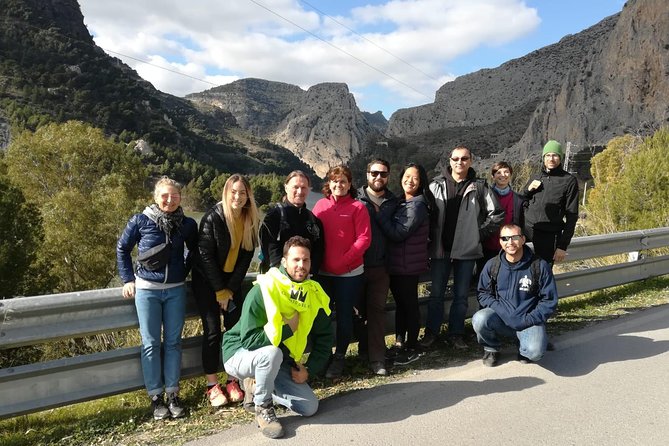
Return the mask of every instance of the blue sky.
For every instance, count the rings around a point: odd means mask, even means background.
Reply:
[[[372,112],[381,110],[388,119],[395,110],[432,102],[437,88],[454,78],[484,68],[492,68],[578,32],[621,10],[623,0],[377,0],[361,1],[339,0],[191,0],[135,0],[130,3],[124,0],[79,0],[85,21],[97,44],[110,54],[123,60],[159,90],[179,96],[204,90],[243,78],[252,77],[295,84],[305,89],[320,82],[346,82],[362,110]]]

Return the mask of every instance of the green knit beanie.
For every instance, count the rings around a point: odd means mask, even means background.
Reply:
[[[542,156],[545,156],[546,154],[553,153],[558,154],[561,160],[563,159],[563,154],[562,147],[560,143],[554,140],[550,140],[544,145]]]

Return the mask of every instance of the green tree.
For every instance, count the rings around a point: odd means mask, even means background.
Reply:
[[[37,253],[36,261],[54,281],[54,289],[40,290],[44,292],[56,291],[62,292],[105,287],[115,275],[115,243],[130,214],[147,201],[147,194],[143,187],[146,173],[137,156],[129,150],[105,136],[102,131],[80,122],[71,121],[63,124],[49,124],[33,132],[26,131],[17,135],[8,148],[6,158],[8,176],[22,191],[27,201],[38,208],[43,222],[44,240]]]
[[[41,219],[37,209],[26,202],[20,190],[10,184],[9,180],[0,168],[0,213],[3,217],[0,221],[0,298],[10,298],[19,294],[33,294],[31,286],[34,282],[30,276],[30,267],[34,260],[42,236]]]
[[[643,140],[629,136],[614,138],[603,152],[593,157],[591,171],[596,186],[587,198],[588,221],[593,233],[606,233],[669,226],[669,209],[666,205],[669,200],[669,159],[665,156],[669,149],[669,130],[665,128],[657,131],[654,135]]]

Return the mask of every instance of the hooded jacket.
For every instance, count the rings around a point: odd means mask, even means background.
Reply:
[[[481,258],[483,254],[481,241],[488,237],[499,229],[504,219],[504,213],[493,193],[484,180],[477,179],[475,171],[470,167],[466,181],[470,182],[464,192],[459,210],[453,246],[450,255],[444,250],[442,234],[444,229],[446,205],[448,195],[446,182],[449,180],[443,175],[437,177],[428,185],[435,198],[437,212],[436,223],[431,229],[430,258],[440,259],[448,257],[461,260],[472,260]],[[447,169],[447,175],[451,175],[450,165]]]
[[[567,250],[573,236],[578,218],[579,200],[579,192],[577,179],[563,169],[561,165],[550,171],[543,166],[540,173],[530,178],[522,193],[528,199],[524,214],[526,233],[531,234],[535,230],[560,234],[557,240],[557,248]],[[529,185],[535,180],[541,181],[541,186],[533,191],[528,190]]]
[[[502,320],[506,325],[517,331],[523,330],[531,326],[544,324],[557,308],[558,298],[556,283],[550,265],[544,260],[540,259],[540,281],[536,295],[531,295],[532,285],[532,272],[531,267],[533,252],[525,245],[521,260],[513,265],[506,258],[506,254],[503,250],[498,254],[500,258],[500,265],[497,277],[497,295],[492,294],[490,272],[492,261],[488,261],[483,269],[479,280],[477,297],[481,306],[491,308]]]
[[[370,217],[371,233],[371,242],[369,248],[365,251],[364,258],[364,266],[373,267],[386,266],[388,258],[387,249],[387,238],[382,231],[376,219],[377,212],[373,202],[369,197],[365,186],[358,189],[358,198],[366,207]],[[381,205],[379,209],[378,213],[393,213],[397,205],[397,198],[390,190],[386,189]]]
[[[267,335],[266,326],[270,320],[260,284],[256,283],[245,298],[242,308],[240,320],[230,330],[225,332],[223,336],[222,349],[223,363],[227,361],[241,348],[252,351],[265,346],[274,345]],[[311,338],[312,345],[308,360],[305,364],[311,376],[315,376],[324,371],[329,359],[334,341],[334,337],[329,316],[330,311],[327,305],[328,298],[311,300],[307,293],[302,304],[313,307],[310,310],[316,313],[308,333],[302,334]],[[282,324],[279,345],[284,353],[284,361],[293,362],[288,348],[283,343],[295,335],[287,324]],[[289,277],[283,267],[274,272]],[[301,318],[297,330],[303,328]]]

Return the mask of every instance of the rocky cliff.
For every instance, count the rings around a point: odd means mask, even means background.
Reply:
[[[627,2],[614,27],[605,39],[600,40],[591,46],[589,53],[567,76],[556,93],[536,108],[525,134],[513,149],[521,153],[532,147],[537,147],[548,137],[572,142],[581,147],[603,145],[614,136],[627,133],[646,134],[669,122],[669,3],[665,0],[633,0]]]
[[[504,156],[513,160],[529,157],[538,157],[542,143],[550,138],[571,142],[580,147],[603,144],[613,136],[665,123],[667,119],[669,60],[669,2],[662,0],[630,0],[622,11],[575,35],[566,36],[559,42],[504,64],[497,68],[482,70],[456,79],[439,88],[434,104],[396,111],[389,120],[388,136],[408,137],[428,151],[445,153],[457,144],[469,145],[477,154],[483,156],[506,151]]]
[[[360,153],[368,143],[380,137],[380,132],[367,120],[357,107],[356,102],[345,83],[324,83],[313,86],[306,91],[288,84],[257,79],[244,79],[186,97],[196,104],[214,106],[230,113],[235,117],[239,126],[288,149],[314,169],[318,175],[324,176],[330,166],[347,162],[354,156]]]

